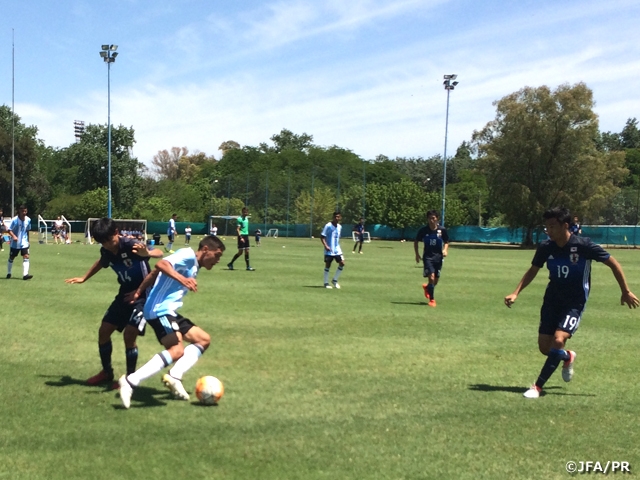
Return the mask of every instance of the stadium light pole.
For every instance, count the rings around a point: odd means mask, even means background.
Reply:
[[[114,62],[118,54],[116,51],[118,47],[117,45],[102,45],[100,55],[102,57],[108,68],[108,218],[112,218],[112,205],[111,166],[111,134],[110,111],[110,65]]]
[[[444,165],[442,199],[442,204],[441,223],[444,227],[445,223],[446,183],[447,152],[448,125],[449,107],[449,99],[450,91],[454,90],[455,86],[457,86],[459,82],[455,81],[457,74],[444,75],[444,80],[443,84],[445,89],[447,92],[446,120],[445,127],[445,136],[444,157],[443,161]]]

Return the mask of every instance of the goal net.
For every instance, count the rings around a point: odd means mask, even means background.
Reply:
[[[114,219],[115,222],[121,235],[137,239],[146,243],[147,239],[147,220],[137,219]],[[101,219],[97,218],[89,218],[86,223],[85,232],[85,240],[87,244],[93,244],[92,231],[95,222]]]
[[[363,234],[364,242],[366,243],[370,243],[371,241],[370,233],[365,231]],[[357,233],[356,231],[352,232],[352,237],[354,242],[358,242]]]
[[[269,229],[266,235],[264,236],[269,237],[278,238],[278,229],[274,229]]]

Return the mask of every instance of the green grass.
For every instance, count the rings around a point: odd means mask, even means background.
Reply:
[[[212,374],[223,380],[227,392],[217,408],[172,400],[155,376],[135,392],[131,410],[123,410],[114,391],[82,384],[100,369],[96,334],[103,314],[118,289],[114,273],[107,269],[83,285],[65,285],[64,278],[82,275],[98,257],[97,246],[32,245],[31,282],[1,280],[3,341],[0,351],[1,379],[0,478],[29,479],[195,478],[280,479],[494,479],[567,478],[565,462],[623,460],[640,469],[639,391],[637,377],[640,332],[639,313],[619,306],[619,289],[608,268],[599,264],[593,268],[593,291],[581,327],[569,345],[578,352],[574,381],[565,385],[558,371],[548,384],[547,395],[537,400],[522,399],[522,392],[536,377],[545,358],[537,352],[537,323],[546,277],[543,271],[510,310],[501,303],[529,266],[533,252],[518,249],[451,247],[437,291],[438,308],[427,308],[421,287],[421,269],[413,261],[413,244],[375,241],[365,245],[363,256],[350,254],[351,242],[344,241],[347,263],[337,291],[322,287],[322,251],[319,239],[263,239],[263,247],[251,249],[255,272],[227,271],[225,266],[235,250],[235,240],[228,237],[229,250],[217,268],[199,273],[199,293],[188,295],[181,313],[212,334],[212,346],[185,378],[185,385],[191,392],[198,376]],[[621,250],[612,252],[623,265],[633,291],[640,294],[640,252]],[[139,341],[140,365],[161,349],[151,330]],[[115,334],[113,359],[118,375],[124,371],[124,349],[120,335]],[[21,261],[14,265],[14,277],[21,277]]]

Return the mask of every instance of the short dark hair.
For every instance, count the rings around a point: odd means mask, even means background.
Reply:
[[[565,224],[571,225],[572,216],[570,212],[567,208],[563,207],[555,207],[545,211],[543,214],[543,220],[555,219],[561,224],[567,223]]]
[[[431,216],[434,216],[439,219],[439,214],[437,210],[428,210],[426,214],[427,218]]]
[[[337,210],[333,212],[333,217],[338,216],[336,215],[341,215],[341,212],[338,210]]]
[[[91,227],[92,235],[97,243],[104,243],[117,234],[118,229],[116,224],[114,220],[110,218],[105,217],[98,220],[94,221]]]
[[[25,204],[21,204],[18,206],[18,210],[27,209],[27,206]]]
[[[219,237],[211,235],[207,235],[199,242],[198,250],[201,250],[205,245],[210,249],[219,249],[222,251],[224,251],[226,247]]]

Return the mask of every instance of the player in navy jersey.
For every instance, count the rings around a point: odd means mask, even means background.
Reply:
[[[70,284],[83,283],[104,268],[111,267],[117,275],[120,286],[119,291],[104,316],[98,334],[99,352],[103,370],[86,381],[90,386],[114,380],[114,374],[111,361],[112,351],[111,335],[116,330],[123,333],[125,346],[127,370],[129,374],[135,371],[138,354],[136,342],[139,327],[144,329],[144,324],[139,325],[142,316],[143,298],[133,306],[129,301],[150,271],[148,257],[161,258],[163,253],[158,249],[148,250],[144,243],[120,235],[114,220],[107,218],[102,218],[94,223],[91,229],[94,239],[101,244],[100,257],[83,277],[70,278],[64,281]]]
[[[523,394],[527,398],[539,398],[544,385],[554,372],[562,360],[563,362],[562,378],[566,382],[572,381],[576,352],[565,349],[566,341],[574,335],[579,325],[589,295],[590,285],[591,260],[601,262],[610,267],[621,289],[621,304],[626,304],[631,308],[636,308],[640,303],[638,299],[629,289],[621,266],[609,253],[586,237],[578,237],[569,231],[571,220],[570,212],[564,208],[554,208],[544,212],[543,216],[549,239],[544,241],[538,246],[530,267],[512,294],[506,296],[504,300],[507,307],[511,307],[522,290],[530,284],[546,262],[549,273],[549,281],[544,297],[539,328],[538,344],[540,352],[547,357],[544,365],[536,382]]]
[[[422,285],[425,297],[429,300],[428,306],[436,307],[435,294],[434,296],[435,288],[439,281],[443,262],[443,258],[447,256],[448,250],[449,237],[446,229],[442,226],[438,224],[439,216],[437,210],[431,210],[426,213],[428,224],[420,229],[414,242],[415,259],[418,264],[422,258],[423,262],[423,277],[428,278],[428,282]],[[422,257],[419,255],[419,242],[423,242],[424,248]]]
[[[581,235],[582,233],[581,227],[578,216],[574,216],[571,224],[569,228],[570,233],[574,234],[575,235]]]
[[[359,253],[362,254],[362,248],[364,240],[364,233],[365,229],[364,224],[364,218],[360,218],[359,223],[355,225],[353,230],[356,234],[356,241],[353,248],[352,253],[355,253],[356,248],[359,244]]]

